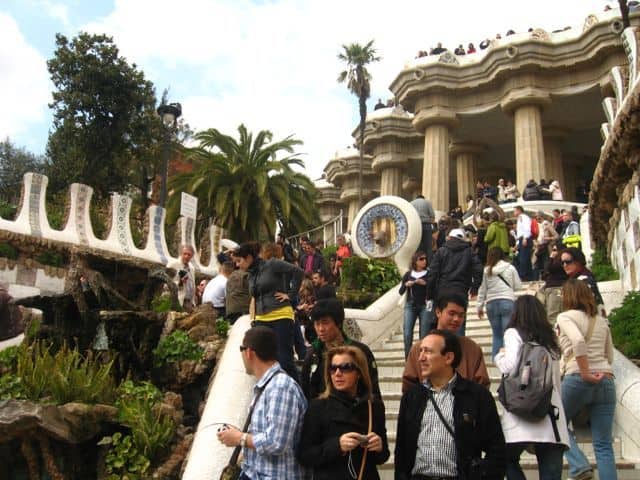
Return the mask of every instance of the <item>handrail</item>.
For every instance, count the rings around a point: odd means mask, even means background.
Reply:
[[[318,226],[306,231],[287,237],[286,236],[286,240],[297,245],[299,243],[298,239],[303,236],[307,236],[313,232],[319,231],[321,228],[323,231],[323,240],[326,246],[326,227],[333,224],[338,226],[337,230],[334,226],[333,233],[333,245],[337,242],[336,235],[343,233],[342,229],[343,225],[343,210],[340,210],[340,212],[337,216]]]

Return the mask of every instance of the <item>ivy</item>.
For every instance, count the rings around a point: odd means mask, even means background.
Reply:
[[[163,338],[153,352],[154,358],[154,363],[156,367],[161,367],[168,364],[184,360],[200,360],[204,350],[196,344],[183,330],[176,330]]]
[[[612,266],[604,248],[600,247],[593,252],[591,262],[591,270],[597,282],[615,280],[619,279],[619,274]]]
[[[136,446],[132,436],[116,432],[111,436],[103,437],[97,445],[110,445],[110,448],[106,456],[105,463],[108,475],[106,480],[119,480],[125,478],[132,480],[141,480],[149,478],[150,461]]]
[[[610,313],[608,318],[614,343],[619,350],[627,357],[636,359],[640,359],[640,292],[636,291],[629,291],[625,297],[620,307],[613,309]]]
[[[219,336],[227,338],[226,337],[228,336],[228,332],[230,328],[230,323],[226,320],[224,318],[220,318],[216,320],[216,332]]]

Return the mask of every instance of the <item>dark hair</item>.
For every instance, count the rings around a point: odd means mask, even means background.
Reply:
[[[225,261],[221,266],[221,272],[224,272],[229,274],[233,272],[235,268],[234,263],[230,261]]]
[[[411,259],[411,266],[410,268],[415,270],[418,259],[418,258],[423,257],[421,256],[427,257],[426,253],[421,250],[417,250],[413,255]]]
[[[327,280],[329,277],[329,273],[324,268],[320,268],[318,269],[313,271],[313,274],[317,274],[318,275],[325,280]]]
[[[584,253],[579,248],[573,247],[568,247],[561,251],[560,254],[561,255],[565,253],[569,254],[574,261],[582,265],[583,267],[586,266],[586,259]]]
[[[444,290],[439,293],[435,301],[435,307],[441,311],[445,309],[449,303],[453,303],[464,308],[466,312],[468,305],[468,301],[466,296],[455,291],[451,290]]]
[[[277,337],[273,329],[265,326],[255,326],[246,331],[244,336],[243,345],[254,350],[258,358],[264,361],[270,361],[277,360]]]
[[[444,341],[444,346],[441,352],[442,356],[443,355],[449,352],[454,352],[454,359],[451,366],[455,370],[459,366],[461,359],[462,355],[462,351],[460,342],[456,334],[448,330],[440,329],[435,329],[430,331],[427,335],[436,335],[441,337]]]
[[[486,266],[488,266],[488,274],[492,276],[492,269],[499,261],[504,259],[504,251],[499,247],[493,247],[487,252]]]
[[[416,197],[416,199],[420,198],[423,199],[425,198],[424,195],[420,194],[419,193]]]
[[[597,305],[593,292],[587,283],[581,280],[575,279],[569,279],[562,285],[562,290],[563,310],[570,310],[572,309],[584,311],[588,316],[592,317],[597,315]]]
[[[260,243],[253,241],[249,242],[244,242],[235,250],[234,255],[238,257],[246,258],[251,255],[254,259],[258,257],[260,250]]]
[[[518,210],[523,213],[524,213],[524,208],[522,206],[518,205],[517,204],[514,208],[514,212],[517,209]]]
[[[344,321],[344,309],[342,303],[338,300],[334,298],[329,298],[325,299],[318,299],[311,311],[311,318],[314,322],[324,317],[330,317],[336,324],[341,329]]]
[[[507,328],[515,328],[523,341],[533,341],[541,345],[551,352],[559,356],[560,354],[560,348],[557,341],[557,337],[551,325],[548,320],[546,311],[544,306],[535,296],[526,294],[521,296],[515,301],[514,312]]]

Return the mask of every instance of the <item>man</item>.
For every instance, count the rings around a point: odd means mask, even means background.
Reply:
[[[506,456],[506,446],[494,399],[488,390],[458,375],[456,370],[461,358],[461,349],[458,336],[447,330],[433,330],[420,343],[420,369],[425,382],[415,386],[403,395],[399,411],[395,452],[395,480],[424,479],[501,479],[505,476]]]
[[[466,297],[454,292],[444,291],[436,300],[434,305],[437,324],[437,329],[457,332],[464,321],[468,304]],[[461,359],[457,367],[457,373],[462,377],[489,388],[490,381],[481,347],[468,337],[460,337],[461,353]],[[423,382],[424,378],[421,374],[419,362],[420,348],[419,340],[411,348],[405,364],[402,380],[402,393],[407,392],[410,388]]]
[[[516,216],[517,259],[517,270],[522,281],[527,281],[531,280],[532,274],[532,269],[531,260],[533,243],[531,229],[531,218],[525,214],[522,206],[516,206],[513,211]]]
[[[225,303],[227,282],[229,277],[234,270],[234,264],[230,261],[225,261],[221,266],[219,274],[210,281],[205,288],[202,297],[202,303],[211,303],[214,309],[218,314],[219,318],[225,317]]]
[[[195,299],[195,266],[190,264],[195,252],[191,245],[183,244],[180,248],[180,259],[168,266],[178,271],[174,280],[178,287],[178,299],[184,310],[189,313],[193,311]]]
[[[312,275],[312,282],[314,286],[315,294],[316,299],[336,298],[336,292],[335,287],[328,283],[328,273],[323,270],[317,270]]]
[[[364,354],[367,360],[372,383],[373,392],[380,395],[377,366],[372,352],[366,345],[349,338],[341,331],[344,320],[344,309],[341,303],[336,299],[323,299],[317,301],[311,312],[311,318],[317,337],[309,348],[302,367],[301,384],[306,397],[310,400],[319,396],[325,389],[324,368],[325,354],[327,350],[335,346],[348,345],[359,348]]]
[[[303,254],[300,256],[299,265],[304,271],[304,273],[311,275],[315,270],[324,269],[324,259],[321,253],[317,249],[313,242],[308,241],[303,244]]]
[[[262,478],[268,478],[288,480],[303,480],[305,471],[297,462],[295,452],[299,442],[307,403],[299,386],[280,366],[277,360],[277,337],[271,328],[257,325],[246,332],[240,350],[246,372],[257,379],[254,389],[254,404],[251,419],[247,432],[243,432],[234,427],[227,426],[218,432],[218,440],[228,447],[242,446],[243,460],[240,480],[256,480]],[[256,403],[256,396],[262,391]]]
[[[506,203],[507,199],[505,180],[501,177],[498,181],[497,190],[498,194],[497,199],[498,199],[498,203],[501,204]]]
[[[552,213],[553,215],[553,224],[554,228],[559,235],[561,234],[564,229],[564,219],[559,209],[553,209]],[[564,213],[564,208],[563,211]]]
[[[450,231],[447,240],[442,247],[438,249],[429,266],[429,272],[427,276],[427,298],[436,298],[442,290],[451,290],[457,292],[463,296],[470,295],[475,298],[482,281],[483,269],[481,262],[473,251],[470,243],[466,240],[464,230],[457,228]],[[464,335],[465,327],[463,322],[459,334]]]
[[[422,235],[419,250],[424,251],[427,255],[429,266],[431,263],[431,259],[433,255],[432,240],[433,224],[435,220],[435,213],[431,201],[426,199],[423,195],[418,195],[411,203],[411,204],[416,210],[420,217],[422,228]]]
[[[563,222],[564,228],[561,235],[562,242],[565,247],[570,247],[581,248],[580,224],[575,220],[574,213],[569,210],[564,212],[563,217]]]
[[[227,279],[225,297],[225,312],[226,318],[232,325],[241,316],[249,313],[250,298],[249,291],[249,280],[248,273],[240,269],[234,269]]]

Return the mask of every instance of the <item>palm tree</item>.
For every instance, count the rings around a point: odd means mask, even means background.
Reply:
[[[359,147],[360,153],[358,202],[360,207],[362,207],[363,188],[363,163],[364,157],[363,142],[367,110],[366,101],[370,96],[370,85],[371,75],[367,70],[366,65],[380,60],[373,45],[374,40],[370,40],[365,46],[355,43],[346,45],[342,45],[343,51],[337,55],[339,60],[346,62],[347,69],[341,72],[338,78],[338,82],[342,83],[346,81],[348,89],[358,98],[360,119],[359,128]]]
[[[173,194],[169,200],[169,217],[176,218],[180,199],[179,192],[183,191],[199,197],[198,210],[228,232],[228,237],[237,241],[257,240],[275,237],[276,223],[301,232],[318,223],[314,185],[307,176],[294,170],[293,166],[304,168],[304,163],[293,148],[303,143],[290,136],[278,142],[272,142],[272,133],[264,129],[254,137],[242,124],[238,128],[239,140],[224,134],[214,128],[196,134],[194,138],[200,144],[196,147],[185,149],[185,157],[193,162],[193,170],[175,177],[171,183]],[[284,157],[278,158],[283,151],[287,153]]]
[[[620,10],[624,28],[630,27],[629,10],[628,4],[627,0],[618,0],[618,2]]]

